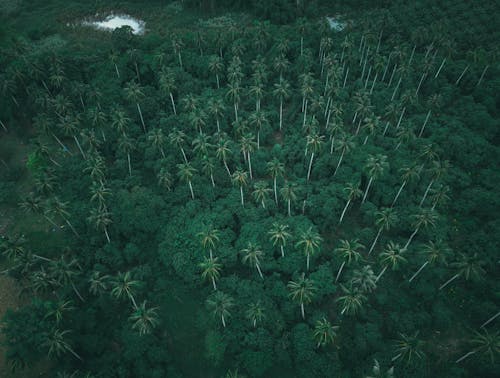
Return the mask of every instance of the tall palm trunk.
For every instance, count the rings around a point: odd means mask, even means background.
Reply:
[[[410,284],[412,282],[429,263],[429,261],[426,261],[409,280]]]
[[[169,96],[171,101],[172,108],[175,116],[176,114],[177,116],[176,108],[172,92],[169,92]]]
[[[291,201],[289,198],[287,202],[288,214],[288,216],[291,216]]]
[[[108,243],[110,243],[110,238],[108,233],[107,228],[108,227],[104,226],[104,232]]]
[[[223,314],[221,314],[221,319],[224,329],[226,326],[225,319]]]
[[[389,265],[386,265],[381,272],[377,277],[375,281],[376,282],[380,281],[379,280],[385,272],[387,270],[388,266]]]
[[[364,203],[367,197],[367,195],[368,193],[373,180],[373,176],[371,176],[368,185],[365,191],[365,193],[362,200],[362,203]]]
[[[342,161],[345,151],[345,149],[343,149],[337,165],[333,176],[335,176],[340,165]]]
[[[341,216],[339,220],[339,224],[341,224],[348,207],[350,205],[351,201],[351,199],[348,199],[348,200],[341,214]]]
[[[391,207],[395,207],[394,206],[400,195],[407,182],[407,180],[405,180],[400,187],[391,205]]]
[[[486,322],[483,323],[480,328],[483,328],[484,327],[499,316],[500,316],[500,312],[497,313],[486,321]]]
[[[403,249],[407,249],[409,245],[418,232],[419,231],[419,227],[417,227],[411,235],[407,242],[406,243]]]
[[[283,118],[283,100],[284,99],[280,98],[280,107],[279,114],[280,118],[279,123],[279,129],[282,130]]]
[[[307,177],[307,181],[309,181],[310,177],[310,175],[312,167],[313,160],[314,156],[314,152],[311,152],[311,156],[309,164]]]
[[[275,201],[276,205],[278,205],[277,188],[277,177],[275,176],[273,180],[274,193]]]
[[[431,110],[429,110],[426,117],[424,122],[419,133],[418,137],[420,138],[422,135],[424,131],[426,125],[428,121],[431,114]]]
[[[191,196],[193,200],[195,199],[194,194],[194,193],[191,181],[188,181],[188,185],[190,190]]]
[[[433,179],[432,179],[427,187],[421,200],[419,204],[419,207],[422,207],[423,203],[424,203],[427,196],[435,180]]]
[[[304,303],[301,303],[301,314],[303,319],[305,319],[305,316]]]
[[[115,62],[114,64],[115,69],[117,76],[117,78],[120,78],[120,75],[117,64]]]
[[[231,177],[231,173],[227,164],[226,160],[224,158],[223,163],[227,172],[229,176],[230,177]]]
[[[240,190],[241,202],[242,207],[244,207],[244,199],[243,192],[243,188],[244,187],[240,186]]]
[[[439,288],[439,290],[441,290],[460,276],[460,273],[456,273],[458,274],[455,274],[452,278],[447,281],[442,285]]]
[[[185,163],[188,163],[188,161],[184,150],[183,147],[180,147],[181,152],[183,156]]]
[[[77,135],[73,135],[73,137],[81,154],[82,154],[82,156],[86,161],[86,157],[81,146],[77,137],[75,136]]]
[[[259,274],[262,279],[264,279],[262,272],[260,268],[260,266],[258,262],[256,264],[256,269],[257,269]]]
[[[247,154],[248,156],[247,157],[249,168],[250,179],[253,179],[252,170],[251,160],[251,156],[249,152]]]
[[[216,291],[217,289],[215,278],[212,276],[212,282],[214,290]]]
[[[139,115],[140,115],[141,122],[143,129],[143,130],[146,134],[146,128],[143,117],[140,105],[138,104],[140,103],[136,103]]]
[[[284,246],[282,245],[280,245],[280,249],[282,257],[285,257],[284,250]]]
[[[374,240],[372,244],[368,253],[369,256],[372,252],[380,236],[382,231],[383,231],[383,227],[380,227]]]
[[[439,68],[434,77],[435,80],[439,75],[445,63],[446,59],[447,58],[444,58]]]
[[[128,165],[129,171],[129,175],[131,178],[131,162],[130,153],[127,153]]]
[[[337,282],[345,265],[346,263],[345,259],[342,263],[336,276],[335,283]]]

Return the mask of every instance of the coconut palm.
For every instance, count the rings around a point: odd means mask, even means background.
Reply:
[[[428,209],[422,209],[419,213],[413,216],[414,222],[413,220],[413,225],[415,228],[413,233],[412,233],[404,247],[404,249],[407,249],[413,239],[418,232],[422,228],[426,228],[430,226],[434,227],[438,216],[434,210]]]
[[[215,188],[216,184],[215,186],[214,175],[213,177],[215,167],[215,163],[213,158],[206,155],[202,156],[201,165],[202,172],[209,176],[212,184],[212,187]]]
[[[126,297],[132,302],[134,309],[138,308],[134,297],[135,291],[140,285],[140,282],[132,279],[131,273],[128,271],[124,273],[119,272],[116,277],[111,278],[111,287],[112,285],[111,295],[120,300]]]
[[[236,81],[237,82],[232,82],[228,84],[228,90],[227,95],[233,102],[234,111],[235,117],[235,121],[238,122],[238,107],[240,99],[241,91],[242,90],[240,84]]]
[[[63,132],[65,136],[73,138],[83,158],[86,159],[86,156],[82,148],[77,135],[80,128],[80,119],[78,116],[67,115],[60,117],[60,121],[59,125],[58,125]]]
[[[193,151],[198,154],[199,157],[207,156],[209,154],[209,150],[214,146],[210,143],[210,136],[207,135],[202,132],[201,132],[192,140]]]
[[[288,98],[290,95],[290,85],[287,81],[280,77],[280,81],[274,85],[274,89],[275,88],[272,94],[280,99],[279,116],[279,129],[282,130],[283,124],[283,104],[284,100]]]
[[[425,343],[418,338],[419,332],[420,331],[416,331],[415,334],[409,336],[403,333],[400,333],[400,339],[396,343],[396,355],[392,359],[393,362],[399,359],[407,364],[413,363],[414,356],[420,360],[425,358],[425,354],[422,349],[423,349]]]
[[[91,203],[93,202],[97,202],[98,207],[106,209],[107,208],[106,204],[106,200],[110,195],[111,197],[111,190],[105,186],[106,185],[102,182],[93,182],[90,189],[91,195]]]
[[[129,316],[128,320],[133,323],[132,325],[132,329],[137,330],[141,336],[147,334],[151,333],[153,329],[157,326],[159,322],[157,312],[158,307],[148,308],[146,306],[147,301],[143,301],[141,305],[133,310],[132,314]]]
[[[356,144],[355,146],[354,138],[344,134],[335,141],[335,149],[340,152],[340,156],[336,168],[334,172],[334,176],[335,176],[346,153],[348,153],[355,148]]]
[[[162,167],[158,173],[157,175],[158,185],[168,191],[170,191],[172,188],[173,183],[171,175],[166,167]]]
[[[375,155],[369,155],[366,163],[365,168],[370,178],[363,197],[362,202],[363,204],[366,199],[371,185],[374,179],[376,179],[382,175],[389,167],[389,163],[387,161],[387,156],[379,154]]]
[[[432,177],[429,183],[419,204],[421,208],[426,199],[428,194],[432,187],[435,182],[445,175],[448,170],[449,170],[450,166],[449,162],[445,160],[445,161],[436,160],[432,162],[432,166],[429,171],[430,171]]]
[[[238,185],[240,189],[241,201],[242,206],[244,207],[243,187],[247,185],[248,176],[246,171],[240,170],[242,169],[237,169],[232,175],[231,177],[233,185]]]
[[[354,241],[342,240],[340,242],[340,246],[335,249],[334,252],[339,254],[342,257],[343,261],[337,273],[335,282],[337,282],[345,265],[349,265],[353,262],[357,262],[361,257],[360,250],[365,249],[365,246],[359,242],[359,239],[352,240]]]
[[[448,195],[449,191],[450,193],[450,188],[445,185],[441,185],[437,188],[433,189],[431,193],[432,199],[432,205],[431,210],[434,210],[435,208],[438,204],[447,202],[450,198]]]
[[[226,108],[222,99],[217,97],[213,97],[209,99],[208,106],[208,110],[211,115],[216,119],[217,129],[218,133],[222,132],[221,131],[220,126],[220,120],[224,115]]]
[[[309,266],[310,256],[315,254],[319,250],[320,244],[323,240],[319,234],[310,227],[305,231],[303,231],[300,235],[299,239],[295,246],[297,248],[301,248],[306,256],[307,262],[307,270],[309,270]]]
[[[291,233],[287,231],[289,230],[289,226],[278,222],[273,222],[271,229],[268,233],[272,242],[274,246],[279,245],[282,257],[285,256],[284,252],[284,248],[286,245],[287,240],[291,238]]]
[[[269,123],[269,121],[265,112],[258,110],[256,111],[251,113],[249,117],[249,123],[257,128],[257,149],[261,148],[260,147],[260,131],[263,126],[267,126]]]
[[[222,266],[218,261],[218,258],[211,258],[213,257],[207,258],[205,257],[203,262],[198,265],[202,270],[201,276],[205,280],[209,279],[212,283],[214,290],[217,290],[216,282],[220,276],[220,273]]]
[[[385,373],[382,371],[379,363],[375,358],[374,361],[374,365],[372,369],[372,374],[374,375],[367,376],[364,378],[393,378],[394,376],[394,367],[389,368]]]
[[[89,285],[89,290],[91,294],[96,295],[100,295],[108,290],[108,286],[110,278],[110,276],[100,273],[102,272],[97,271],[93,271],[88,281]]]
[[[260,246],[252,242],[248,242],[246,247],[240,251],[244,254],[241,261],[245,264],[247,263],[251,266],[255,266],[259,274],[262,279],[264,278],[260,267],[260,258],[264,257],[264,252],[262,251]]]
[[[149,132],[147,136],[147,140],[152,144],[152,146],[160,152],[163,159],[164,157],[164,160],[166,156],[164,151],[164,147],[166,140],[165,136],[162,129],[160,128],[155,128]]]
[[[351,183],[348,183],[346,187],[345,186],[344,191],[347,195],[347,202],[342,212],[339,220],[339,224],[341,224],[347,210],[351,202],[360,197],[364,194],[363,193],[359,188],[359,183],[355,184]]]
[[[37,214],[42,216],[53,226],[57,229],[60,227],[55,223],[53,219],[48,216],[45,209],[40,197],[31,192],[28,196],[23,199],[19,204],[20,207],[23,212],[33,214]]]
[[[203,109],[197,108],[188,113],[188,120],[191,125],[194,129],[199,131],[200,134],[202,134],[202,130],[205,125],[206,125],[207,115]]]
[[[146,134],[146,128],[143,117],[141,108],[139,103],[145,96],[140,85],[133,81],[130,81],[125,87],[125,95],[127,99],[131,101],[136,103],[137,109],[140,116],[141,123],[143,128],[143,130]]]
[[[199,239],[202,246],[204,250],[209,250],[210,258],[214,257],[213,256],[213,251],[217,245],[220,241],[220,231],[211,225],[204,227],[204,229],[196,235]]]
[[[263,181],[259,181],[254,184],[254,190],[252,193],[254,198],[257,203],[261,203],[263,208],[266,208],[265,203],[266,199],[268,199],[270,194],[271,190],[268,186],[267,182]]]
[[[124,110],[119,108],[114,108],[111,113],[111,127],[117,131],[121,134],[126,133],[127,129],[130,125],[131,124],[131,120],[126,114]]]
[[[51,309],[46,313],[45,318],[52,317],[53,316],[57,326],[63,319],[64,313],[71,311],[75,309],[76,308],[72,306],[72,301],[66,301],[60,300],[57,302],[49,302],[51,306]]]
[[[266,164],[267,172],[272,176],[273,180],[273,186],[274,194],[276,205],[278,205],[277,188],[277,178],[279,177],[283,177],[285,171],[284,164],[279,161],[278,159],[274,158],[272,160]]]
[[[406,263],[407,259],[404,256],[406,249],[400,247],[400,245],[390,241],[387,245],[385,249],[381,252],[379,256],[381,264],[385,266],[384,267],[381,272],[377,277],[376,282],[380,279],[390,265],[392,270],[397,270],[401,264]]]
[[[68,330],[63,330],[63,331],[54,328],[49,332],[43,333],[43,339],[42,346],[48,348],[48,356],[50,357],[55,354],[58,358],[62,354],[69,352],[81,361],[83,360],[72,348],[69,343],[65,339],[65,335],[71,332]]]
[[[252,171],[251,158],[251,153],[255,151],[257,144],[254,140],[255,139],[253,135],[245,135],[240,138],[240,149],[243,155],[245,160],[248,164],[250,176],[250,179],[253,179]]]
[[[249,90],[249,94],[253,96],[254,96],[256,105],[255,111],[259,114],[261,106],[261,101],[264,95],[264,86],[263,84],[260,80],[253,84],[255,85],[250,86]]]
[[[424,245],[420,251],[425,256],[426,260],[416,272],[409,280],[410,283],[415,279],[428,264],[442,263],[445,264],[446,262],[446,258],[450,251],[441,241],[436,242],[430,241]]]
[[[107,228],[112,222],[111,217],[111,213],[107,210],[103,208],[95,208],[91,210],[90,215],[87,219],[89,222],[94,224],[96,229],[104,231],[108,243],[110,243],[110,239],[109,234]]]
[[[220,80],[219,75],[223,72],[224,68],[224,64],[222,58],[216,55],[214,55],[210,57],[208,65],[209,66],[209,70],[216,76],[217,88],[218,89],[220,89]]]
[[[234,305],[234,301],[232,297],[220,291],[217,291],[209,297],[206,302],[207,307],[211,310],[216,317],[220,317],[224,328],[226,326],[226,319],[231,316],[230,310]]]
[[[317,132],[313,132],[313,133],[307,136],[306,150],[310,150],[311,151],[311,155],[309,164],[307,177],[307,181],[309,181],[314,157],[320,150],[322,146],[324,138],[324,136],[323,135],[319,135]]]
[[[297,281],[289,281],[287,285],[290,292],[289,296],[300,305],[302,318],[305,319],[305,314],[304,305],[311,302],[317,290],[315,286],[315,282],[309,278],[305,278],[305,274],[303,272]]]
[[[439,290],[442,290],[444,288],[456,279],[462,276],[467,280],[471,279],[474,280],[480,280],[484,276],[485,272],[482,266],[484,265],[484,261],[480,260],[477,252],[471,256],[461,253],[459,260],[451,264],[451,267],[455,269],[457,272],[456,274],[442,285],[440,286]]]
[[[258,301],[254,303],[250,303],[250,304],[246,312],[246,316],[247,318],[252,324],[254,328],[256,327],[258,322],[262,322],[265,318],[265,314],[264,309],[260,301]]]
[[[490,359],[491,363],[495,363],[495,359],[500,353],[500,336],[499,331],[491,334],[486,330],[482,330],[481,332],[474,331],[474,336],[470,339],[469,343],[473,346],[473,350],[469,352],[455,361],[457,363],[461,362],[468,357],[474,354],[479,353],[487,355]]]
[[[131,177],[131,153],[135,148],[135,143],[134,139],[130,137],[126,134],[124,133],[119,137],[118,142],[118,148],[120,152],[127,155],[128,168],[129,172],[129,176]]]
[[[230,178],[231,178],[231,173],[229,168],[227,164],[227,160],[229,156],[230,156],[232,152],[229,145],[229,141],[228,140],[220,139],[217,144],[215,148],[216,148],[215,153],[217,158],[222,161],[227,172]]]
[[[196,168],[195,168],[189,163],[180,163],[182,164],[177,164],[178,172],[178,177],[179,177],[181,181],[187,182],[189,187],[192,199],[194,200],[194,193],[192,185],[192,181],[194,176],[197,172]]]
[[[363,302],[367,300],[367,297],[357,288],[350,287],[348,288],[341,284],[342,292],[343,290],[343,295],[336,299],[336,301],[341,303],[342,310],[340,315],[356,315],[360,311],[363,306]]]
[[[79,237],[78,233],[73,226],[69,219],[71,215],[67,209],[69,202],[65,202],[60,200],[56,195],[51,200],[47,202],[47,214],[53,214],[62,218],[76,236]]]
[[[67,262],[65,258],[66,257],[62,256],[57,260],[50,261],[49,266],[48,272],[51,277],[56,284],[62,287],[68,285],[70,285],[77,296],[83,302],[84,300],[75,285],[73,279],[79,275],[81,270],[81,266],[79,265],[78,260],[74,258]]]
[[[162,69],[159,75],[159,86],[160,90],[164,93],[168,93],[171,103],[172,109],[175,115],[177,115],[176,107],[173,95],[173,90],[174,92],[176,88],[175,83],[175,74],[171,70],[167,69]]]
[[[412,165],[410,166],[404,167],[400,169],[402,181],[403,181],[391,205],[391,207],[393,207],[398,199],[404,187],[406,186],[408,182],[415,181],[419,179],[419,174],[420,168],[416,165]]]
[[[368,255],[370,255],[374,248],[383,230],[388,230],[398,222],[398,217],[395,211],[391,208],[385,208],[380,211],[377,211],[375,214],[376,217],[375,224],[378,228],[378,231],[374,240],[369,250]]]
[[[325,346],[334,342],[336,337],[336,332],[339,327],[337,326],[332,326],[330,322],[326,318],[322,318],[324,319],[317,320],[313,331],[313,336],[317,342],[317,349],[321,346]]]
[[[355,286],[363,292],[366,293],[372,292],[376,287],[376,276],[373,271],[370,265],[365,265],[359,270],[354,270],[353,275],[351,281],[351,285]]]
[[[182,131],[176,128],[173,128],[173,129],[169,134],[168,136],[170,143],[178,147],[180,150],[184,159],[184,163],[188,163],[188,161],[183,147],[185,143],[186,138],[186,134]]]
[[[286,182],[285,181],[284,187],[280,189],[280,193],[283,198],[287,203],[287,210],[288,216],[291,216],[291,202],[297,200],[297,186],[293,184]]]

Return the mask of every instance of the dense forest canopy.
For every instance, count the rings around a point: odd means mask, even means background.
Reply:
[[[500,367],[498,252],[500,247],[499,152],[500,103],[499,26],[494,0],[471,5],[465,1],[340,1],[333,5],[328,1],[94,1],[11,1],[1,4],[0,33],[0,260],[2,280],[15,280],[19,293],[18,304],[3,315],[1,340],[6,359],[5,375],[67,377],[497,377]],[[104,33],[78,24],[85,18],[118,10],[146,20],[146,34],[136,36],[128,26]],[[324,16],[335,16],[346,26],[342,31],[332,30]]]

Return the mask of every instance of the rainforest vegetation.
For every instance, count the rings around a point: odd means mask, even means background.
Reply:
[[[500,369],[500,285],[499,280],[500,86],[498,2],[494,1],[328,1],[278,0],[228,1],[7,1],[0,3],[0,268],[3,299],[7,279],[15,282],[16,307],[2,308],[1,343],[5,360],[1,376],[98,377],[498,377]],[[144,19],[147,32],[136,36],[128,26],[107,33],[77,24],[85,18],[114,11]],[[324,16],[337,16],[346,28],[333,30]]]

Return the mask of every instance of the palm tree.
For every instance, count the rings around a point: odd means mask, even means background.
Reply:
[[[224,328],[226,326],[226,322],[225,320],[231,316],[230,310],[234,305],[234,301],[232,297],[220,291],[217,291],[209,297],[206,301],[207,306],[213,313],[216,317],[220,317]]]
[[[197,234],[197,236],[200,240],[202,246],[204,250],[209,249],[210,258],[212,259],[213,255],[212,251],[220,241],[220,231],[211,225],[205,227],[202,231]]]
[[[86,156],[82,149],[81,145],[77,136],[80,125],[80,118],[77,116],[65,115],[64,117],[60,117],[60,122],[59,126],[63,132],[65,136],[72,137],[74,140],[83,158],[86,159]]]
[[[137,309],[138,307],[135,300],[134,295],[135,290],[140,286],[140,282],[132,279],[131,273],[128,271],[124,273],[119,272],[117,276],[112,278],[111,283],[112,286],[111,295],[119,299],[126,297],[132,302],[134,309]]]
[[[342,212],[339,220],[339,224],[341,224],[345,214],[351,202],[356,199],[362,196],[363,192],[359,189],[359,183],[356,184],[348,183],[346,187],[344,188],[344,192],[347,193],[347,202]]]
[[[159,186],[169,191],[172,189],[173,182],[172,181],[172,177],[167,168],[166,167],[162,167],[158,173],[157,176]]]
[[[79,237],[79,235],[68,218],[72,215],[67,211],[68,203],[61,201],[58,197],[54,196],[51,200],[47,202],[48,208],[47,210],[48,214],[52,213],[62,218],[76,236]]]
[[[139,101],[145,97],[144,93],[143,93],[141,88],[140,85],[133,81],[130,81],[125,87],[125,95],[127,99],[133,102],[135,102],[139,113],[143,130],[146,134],[146,128],[143,117]]]
[[[250,321],[253,325],[254,329],[256,327],[257,323],[258,322],[262,322],[265,318],[265,314],[264,309],[260,301],[256,301],[258,302],[252,303],[250,304],[248,309],[246,312],[246,316]]]
[[[279,118],[279,129],[282,130],[283,122],[283,104],[284,100],[290,96],[290,85],[287,81],[280,77],[280,81],[274,85],[274,89],[275,88],[272,94],[280,99]]]
[[[128,320],[133,323],[132,325],[132,329],[137,330],[141,336],[147,334],[151,333],[153,329],[157,326],[159,322],[157,312],[157,307],[150,308],[146,308],[147,301],[143,301],[141,305],[133,310],[132,314],[129,316]]]
[[[273,186],[274,194],[276,205],[278,205],[277,188],[277,178],[279,177],[283,177],[284,175],[285,167],[284,169],[284,164],[279,161],[278,159],[275,158],[266,164],[267,170],[268,173],[272,176],[273,180]]]
[[[260,112],[261,104],[261,99],[263,98],[264,94],[264,86],[262,82],[258,81],[253,85],[251,87],[250,85],[249,94],[255,97],[256,108],[255,109],[256,112]]]
[[[252,112],[249,117],[249,122],[250,124],[255,126],[257,130],[257,149],[261,148],[260,147],[260,131],[262,127],[263,126],[268,125],[269,122],[266,113],[262,111],[258,110],[259,111]]]
[[[315,132],[311,133],[313,134],[307,136],[307,140],[306,149],[311,151],[311,155],[309,164],[307,177],[307,181],[309,181],[313,161],[315,154],[319,152],[322,146],[324,138],[324,136],[319,134]]]
[[[247,262],[251,266],[255,266],[259,274],[262,279],[264,278],[262,272],[260,268],[260,258],[264,257],[264,252],[262,251],[260,246],[251,242],[247,242],[247,247],[241,250],[244,255],[241,261],[246,264]]]
[[[108,290],[108,284],[110,277],[107,275],[105,275],[98,271],[93,271],[88,281],[90,285],[89,290],[91,294],[95,295],[99,295]]]
[[[189,122],[193,128],[198,130],[201,135],[202,132],[202,127],[206,125],[207,115],[203,109],[196,108],[188,114],[188,118]]]
[[[116,108],[112,110],[111,117],[111,127],[116,130],[121,134],[122,134],[126,133],[126,129],[130,126],[131,120],[122,109]]]
[[[317,347],[324,346],[328,344],[333,343],[336,337],[336,332],[339,327],[337,326],[332,326],[330,322],[325,318],[316,321],[315,326],[313,333],[313,337],[317,340]]]
[[[55,223],[47,214],[40,197],[31,192],[28,196],[24,198],[22,202],[19,203],[20,208],[26,213],[38,214],[42,216],[51,224],[57,229],[61,227]]]
[[[367,376],[364,378],[393,378],[394,376],[394,367],[389,368],[385,373],[382,371],[379,363],[375,358],[374,361],[374,365],[372,369],[373,375],[374,376]]]
[[[229,82],[227,96],[231,98],[233,102],[235,118],[235,121],[238,122],[238,106],[240,99],[241,87],[239,83],[240,82],[231,82],[230,84]]]
[[[238,169],[231,175],[233,185],[238,185],[240,189],[241,201],[242,206],[244,207],[243,187],[247,185],[247,172],[240,169]]]
[[[430,226],[434,227],[438,216],[437,216],[436,212],[430,209],[422,209],[419,213],[413,216],[414,220],[413,225],[415,228],[414,232],[412,233],[404,247],[404,249],[407,249],[409,245],[415,236],[421,228],[426,228]]]
[[[370,178],[361,203],[364,203],[366,199],[371,185],[374,179],[378,178],[380,176],[389,168],[389,164],[387,161],[387,156],[379,154],[375,155],[369,155],[366,163],[365,168]]]
[[[229,145],[229,141],[221,138],[217,143],[215,153],[217,158],[222,161],[225,168],[230,178],[231,178],[231,173],[227,164],[227,160],[229,156],[230,156],[232,152]]]
[[[110,243],[110,239],[107,228],[112,222],[111,217],[111,213],[107,210],[103,208],[95,208],[91,210],[90,215],[87,219],[91,223],[93,223],[98,230],[101,229],[104,231],[108,243]]]
[[[356,239],[351,242],[347,240],[340,240],[341,245],[335,249],[336,254],[337,253],[342,257],[343,261],[337,273],[335,282],[337,282],[346,263],[349,265],[353,262],[357,262],[361,257],[360,250],[365,249],[365,246],[359,242],[359,239]]]
[[[282,257],[285,257],[284,251],[284,247],[286,244],[287,240],[291,238],[291,233],[287,231],[289,230],[289,226],[278,222],[273,222],[271,229],[268,233],[273,244],[273,246],[279,245]]]
[[[365,265],[359,270],[354,270],[352,279],[351,280],[351,285],[354,285],[363,292],[366,293],[372,292],[376,287],[376,276],[373,271],[370,265]]]
[[[66,301],[60,300],[57,302],[49,302],[51,305],[52,309],[46,314],[45,318],[51,317],[53,316],[57,326],[63,320],[63,316],[65,312],[71,311],[75,309],[76,308],[72,306],[72,301]]]
[[[187,182],[189,187],[192,199],[194,200],[194,193],[192,185],[192,181],[194,174],[198,171],[189,163],[180,163],[182,164],[177,164],[178,172],[178,177],[179,177],[181,181]]]
[[[68,263],[63,255],[57,260],[51,261],[49,267],[49,273],[54,282],[61,287],[65,286],[69,284],[72,288],[75,293],[82,302],[84,302],[83,298],[77,289],[72,279],[80,274],[81,268],[79,264],[77,259],[71,259]]]
[[[271,191],[271,190],[268,186],[267,182],[263,181],[259,181],[254,184],[254,186],[253,197],[257,203],[261,203],[263,208],[265,209],[266,208],[265,204],[266,198],[267,200]]]
[[[170,70],[162,70],[159,75],[159,87],[161,91],[168,94],[170,98],[173,112],[174,112],[174,115],[177,115],[175,103],[173,96],[173,92],[176,88],[175,83],[175,77],[174,73]]]
[[[66,341],[63,337],[71,331],[65,330],[62,331],[55,328],[49,332],[43,334],[43,340],[42,346],[47,347],[49,357],[55,354],[58,358],[63,353],[69,352],[81,361],[83,360],[72,348]]]
[[[107,209],[106,204],[106,198],[110,196],[111,196],[111,190],[105,186],[106,185],[102,182],[93,182],[90,189],[91,195],[91,202],[93,202],[97,201],[98,207],[101,208]]]
[[[460,259],[450,265],[456,269],[457,273],[451,278],[442,285],[440,286],[439,290],[441,290],[456,279],[462,276],[467,280],[471,279],[474,280],[479,280],[484,276],[485,272],[481,265],[484,265],[484,261],[480,260],[476,251],[471,257],[462,253],[460,255]]]
[[[425,355],[423,351],[424,342],[418,338],[419,331],[416,331],[415,334],[409,336],[403,333],[400,333],[400,340],[397,341],[396,346],[396,355],[392,359],[393,362],[401,358],[401,361],[406,361],[406,364],[410,364],[413,360],[414,357],[421,359],[425,358]]]
[[[357,288],[351,288],[353,287],[348,288],[341,284],[341,287],[344,295],[340,296],[336,301],[341,303],[342,308],[341,315],[355,315],[359,312],[363,305],[363,302],[367,300],[367,297]]]
[[[426,198],[434,183],[446,174],[447,170],[451,167],[448,161],[441,161],[437,160],[432,162],[432,167],[430,168],[430,172],[432,176],[431,180],[428,185],[420,202],[419,205],[421,207],[425,201]]]
[[[295,246],[297,248],[301,248],[306,256],[307,260],[307,270],[309,270],[309,264],[310,256],[314,254],[320,248],[320,244],[323,240],[319,234],[310,227],[306,231],[302,232],[299,239]]]
[[[343,135],[338,139],[336,140],[335,145],[336,150],[341,151],[341,155],[340,155],[338,163],[334,172],[334,176],[335,176],[339,168],[345,154],[346,153],[350,152],[351,150],[355,148],[355,144],[354,139],[353,137],[349,137],[345,135]]]
[[[186,134],[182,131],[176,128],[172,128],[174,129],[169,133],[169,139],[170,143],[178,147],[180,150],[184,159],[184,163],[188,163],[186,155],[183,146],[185,143],[186,138]]]
[[[206,156],[209,154],[209,150],[212,148],[212,144],[210,142],[210,136],[209,136],[202,132],[201,132],[192,140],[193,151],[199,155],[201,157]]]
[[[147,138],[149,142],[151,142],[152,146],[158,150],[161,154],[164,159],[166,158],[164,151],[165,139],[165,137],[161,128],[155,128],[148,133]]]
[[[257,145],[257,144],[254,140],[254,136],[252,135],[245,135],[247,136],[242,136],[240,140],[240,148],[245,160],[248,164],[250,176],[250,179],[253,179],[251,161],[251,155],[250,155],[255,149]]]
[[[379,228],[375,238],[369,250],[368,255],[370,255],[374,248],[383,230],[388,230],[398,222],[398,217],[395,211],[391,208],[385,208],[380,211],[377,211],[375,215],[376,215],[375,225]]]
[[[397,270],[400,264],[407,262],[407,259],[403,256],[407,249],[402,248],[397,244],[390,241],[387,245],[385,249],[379,254],[380,260],[382,265],[385,265],[382,271],[377,277],[376,282],[380,279],[390,265],[392,270]]]
[[[398,199],[403,189],[406,185],[409,182],[414,181],[419,179],[419,171],[420,171],[417,165],[410,165],[412,166],[405,167],[400,169],[401,175],[401,177],[403,181],[391,205],[391,207],[393,207]]]
[[[425,256],[426,260],[417,271],[409,280],[410,283],[415,279],[428,264],[441,263],[446,263],[446,258],[449,253],[449,249],[440,241],[436,242],[430,241],[421,249],[421,253]]]
[[[119,137],[118,142],[118,148],[120,152],[126,154],[127,156],[129,175],[131,178],[131,155],[130,157],[131,152],[135,149],[135,143],[134,139],[130,137],[126,134],[124,133]]]
[[[175,54],[177,55],[179,64],[180,67],[183,68],[181,52],[183,45],[184,45],[182,41],[179,37],[175,36],[173,36],[172,39],[172,47],[174,51]]]
[[[297,200],[297,187],[293,184],[286,182],[285,181],[284,187],[280,189],[280,193],[283,198],[287,203],[287,210],[288,216],[291,216],[291,202]]]
[[[226,109],[226,108],[222,99],[217,97],[218,98],[213,97],[209,99],[208,106],[208,110],[211,115],[215,117],[217,126],[217,130],[220,134],[221,131],[220,126],[220,120],[223,116]]]
[[[292,299],[300,304],[302,318],[305,319],[305,314],[304,305],[311,302],[317,290],[315,286],[315,282],[309,278],[305,278],[305,274],[303,272],[297,281],[289,281],[287,286],[290,291],[289,295]]]
[[[220,82],[219,75],[223,72],[224,68],[224,66],[222,58],[216,55],[214,55],[210,57],[208,65],[209,65],[209,70],[213,73],[215,74],[216,78],[217,85],[217,89],[220,89]]]
[[[205,257],[203,262],[199,264],[199,265],[202,270],[202,277],[204,280],[208,279],[212,282],[214,290],[217,290],[216,281],[220,276],[220,272],[222,265],[217,262],[219,258],[211,258],[213,257],[207,258]]]
[[[470,344],[474,347],[472,351],[469,352],[455,361],[457,363],[462,361],[471,355],[479,352],[488,355],[492,364],[495,362],[495,357],[500,354],[500,336],[499,331],[491,334],[486,330],[482,330],[481,332],[474,332],[474,336],[470,340]]]

